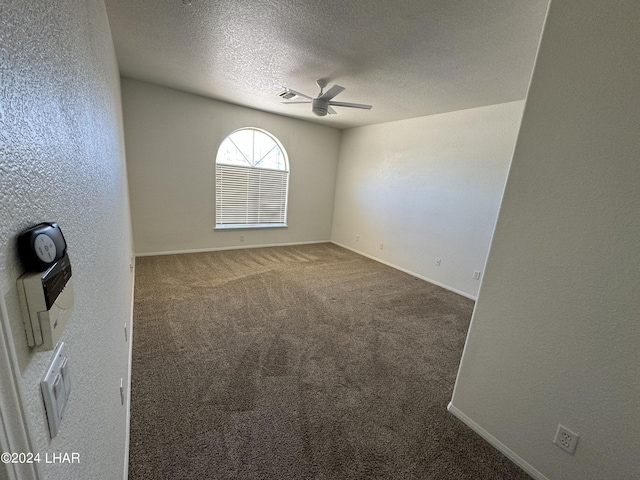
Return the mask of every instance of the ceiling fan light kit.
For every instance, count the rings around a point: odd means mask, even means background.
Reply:
[[[324,89],[328,83],[326,79],[319,79],[316,83],[320,89],[319,95],[315,98],[309,96],[296,91],[287,87],[283,87],[282,91],[277,94],[286,101],[296,97],[303,97],[309,100],[301,101],[281,102],[287,104],[312,103],[312,113],[318,116],[324,116],[337,113],[331,106],[336,106],[371,110],[371,105],[342,102],[335,102],[331,100],[340,93],[346,89],[342,86],[334,85],[325,93]]]
[[[312,111],[315,115],[319,116],[323,116],[327,115],[329,107],[329,102],[320,98],[312,99]]]

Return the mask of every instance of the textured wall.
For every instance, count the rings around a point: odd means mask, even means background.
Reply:
[[[330,237],[340,130],[242,107],[147,83],[123,78],[122,83],[123,106],[135,250],[137,254],[320,241],[328,241]],[[218,148],[226,136],[241,127],[256,127],[264,129],[278,138],[287,152],[290,164],[289,199],[287,217],[288,228],[215,231],[215,160]]]
[[[615,7],[597,0],[569,2],[552,1],[523,117],[522,124],[486,269],[452,401],[453,409],[538,472],[538,478],[561,479],[636,479],[640,471],[640,294],[640,132],[640,64],[637,60],[640,29],[640,3],[635,0],[617,2]],[[551,443],[559,422],[580,435],[574,456]]]
[[[471,297],[476,295],[481,282],[473,279],[473,270],[483,270],[522,114],[523,102],[520,101],[347,130],[342,135],[332,235],[333,241],[419,275]],[[441,266],[435,266],[435,258],[441,258]]]
[[[22,400],[21,408],[26,412],[34,452],[79,452],[81,465],[39,465],[43,478],[122,478],[125,452],[126,426],[126,406],[120,405],[119,382],[128,375],[128,347],[124,340],[123,326],[131,317],[131,277],[129,266],[131,240],[118,73],[105,9],[101,1],[61,0],[38,2],[21,0],[0,3],[0,73],[0,297],[2,329]],[[67,239],[73,270],[75,293],[75,309],[61,340],[67,343],[73,389],[60,433],[50,442],[39,384],[52,352],[35,353],[27,347],[16,288],[16,279],[21,273],[15,246],[16,236],[23,228],[45,220],[58,221]],[[3,413],[16,419],[20,408]],[[4,388],[0,394],[5,400],[10,393]]]

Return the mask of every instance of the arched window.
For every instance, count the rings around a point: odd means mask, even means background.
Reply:
[[[286,226],[286,218],[289,172],[288,160],[284,149],[276,138],[264,131],[254,128],[244,128],[235,131],[225,138],[219,147],[216,159],[216,228],[241,228],[282,227]]]

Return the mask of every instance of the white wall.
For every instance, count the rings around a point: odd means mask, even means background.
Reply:
[[[121,406],[119,388],[121,377],[128,384],[129,347],[124,340],[123,325],[131,319],[132,278],[129,268],[131,239],[118,73],[105,9],[102,2],[74,0],[18,1],[1,4],[0,51],[0,229],[0,346],[2,358],[0,400],[0,441],[3,451],[40,453],[42,462],[34,465],[0,465],[0,477],[71,479],[122,479],[125,466],[127,431],[127,405]],[[72,386],[71,396],[57,438],[50,440],[39,383],[53,352],[34,353],[27,345],[15,281],[22,272],[16,249],[16,237],[22,229],[46,220],[58,221],[68,242],[75,288],[75,309],[61,340],[67,344]],[[79,453],[80,464],[45,464],[45,455],[55,453]]]
[[[139,81],[122,78],[123,104],[135,252],[139,254],[321,241],[329,241],[330,235],[340,130],[263,112]],[[287,152],[290,163],[290,178],[287,228],[215,231],[215,159],[219,145],[228,134],[241,127],[256,127],[264,129],[278,138]]]
[[[640,64],[637,53],[640,36],[640,3],[633,0],[610,3],[592,0],[570,2],[552,1],[526,105],[498,222],[451,404],[451,410],[527,466],[540,479],[638,479],[640,461],[640,237]],[[551,441],[559,422],[580,435],[573,457],[557,447]]]
[[[483,270],[520,122],[524,101],[502,104],[346,130],[342,134],[337,180],[332,241],[398,267],[470,297],[476,297],[480,281],[472,279],[474,270]],[[435,258],[441,258],[441,266],[435,266]]]

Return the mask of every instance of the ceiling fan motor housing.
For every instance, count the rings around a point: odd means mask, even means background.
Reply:
[[[326,116],[328,112],[329,101],[318,98],[312,100],[312,111],[315,115],[320,116]]]

